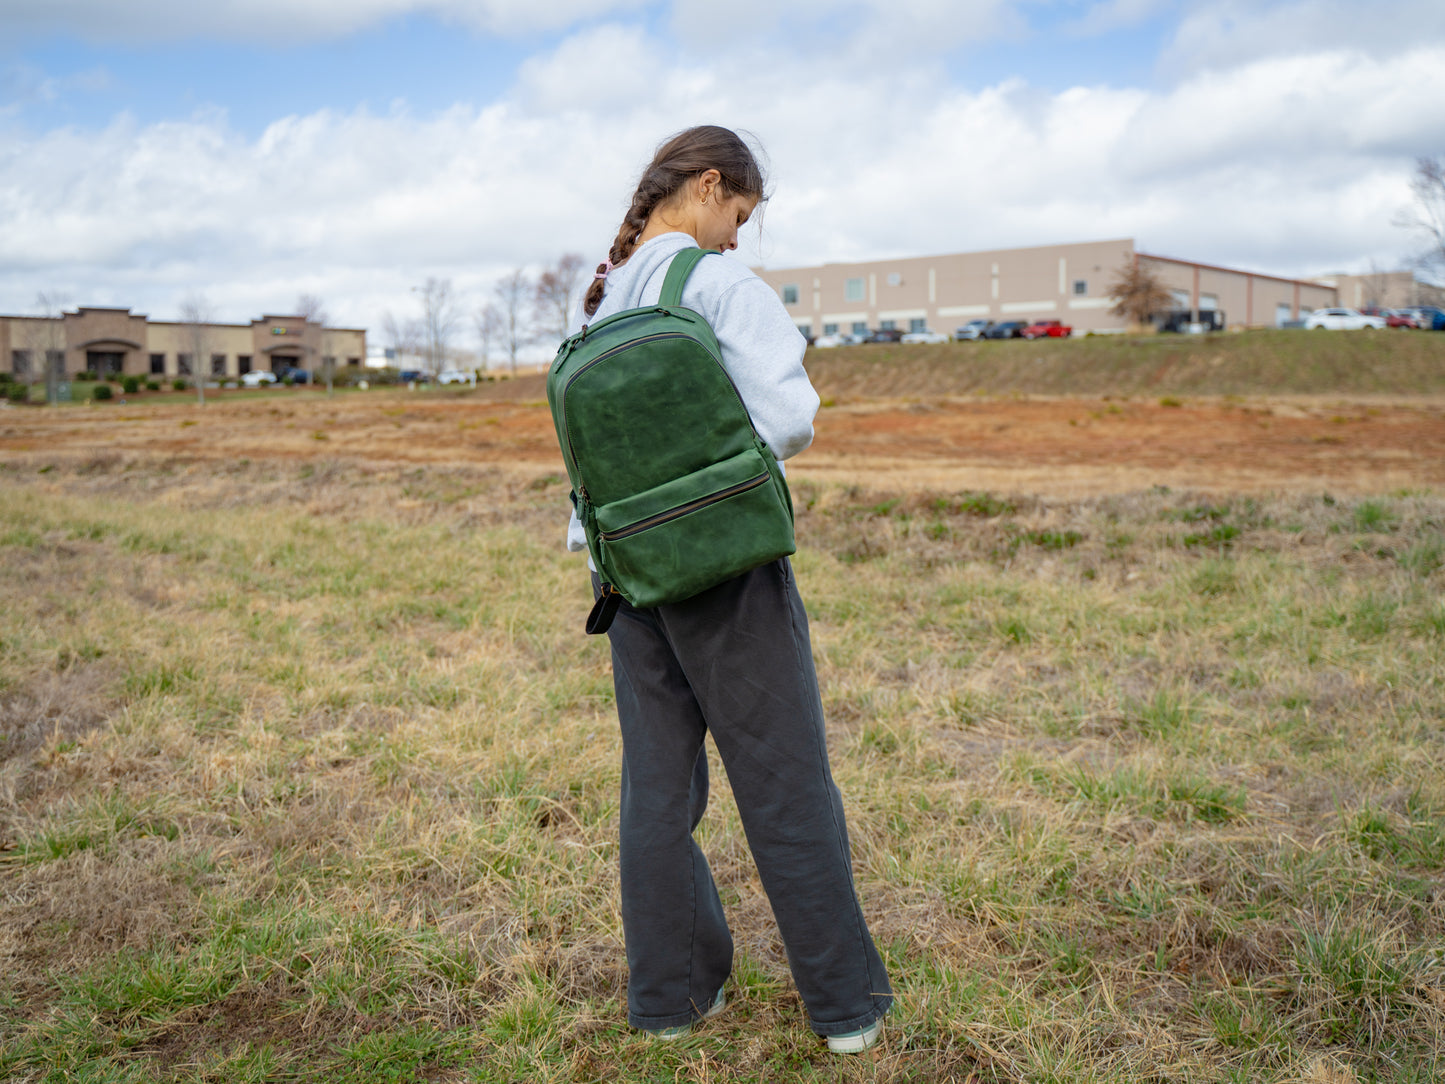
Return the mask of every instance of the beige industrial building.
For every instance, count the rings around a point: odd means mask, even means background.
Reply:
[[[22,381],[44,378],[47,360],[60,363],[59,371],[68,377],[87,370],[98,375],[132,375],[171,379],[187,377],[234,378],[256,369],[283,372],[293,367],[316,371],[328,358],[337,366],[360,366],[366,355],[365,330],[326,327],[298,315],[264,316],[245,325],[159,322],[125,309],[84,307],[52,317],[0,316],[0,367]]]
[[[1420,303],[1411,295],[1417,285],[1409,272],[1370,276],[1339,276],[1329,279],[1294,279],[1139,252],[1132,239],[1123,239],[785,269],[757,269],[760,276],[776,289],[800,330],[809,335],[862,333],[873,328],[949,332],[971,320],[1060,320],[1077,334],[1125,331],[1124,321],[1113,313],[1109,289],[1118,272],[1136,262],[1149,268],[1173,295],[1175,310],[1222,313],[1225,326],[1270,328],[1298,319],[1317,308],[1340,305]],[[1390,299],[1363,299],[1367,293],[1380,293],[1380,282],[1388,283]]]

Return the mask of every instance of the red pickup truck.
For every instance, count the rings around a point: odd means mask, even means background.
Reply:
[[[1072,327],[1064,325],[1058,320],[1042,320],[1037,321],[1023,329],[1020,334],[1022,338],[1031,340],[1043,337],[1069,337],[1072,333]]]

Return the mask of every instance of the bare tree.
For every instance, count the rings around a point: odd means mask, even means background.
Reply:
[[[1135,257],[1116,270],[1107,295],[1115,302],[1111,310],[1116,315],[1141,325],[1148,323],[1154,315],[1169,308],[1173,300],[1171,293],[1163,284],[1152,269],[1144,265]]]
[[[1364,303],[1366,308],[1378,309],[1387,306],[1390,283],[1389,273],[1382,268],[1376,260],[1371,259],[1368,273],[1361,276],[1366,295]]]
[[[582,255],[575,253],[566,253],[560,257],[554,265],[543,269],[536,283],[534,302],[536,313],[536,326],[540,334],[562,339],[569,328],[572,311],[582,296],[584,263]]]
[[[414,318],[399,321],[389,310],[382,314],[381,325],[383,340],[390,346],[399,369],[404,367],[404,357],[409,354],[420,354],[422,337],[421,322]]]
[[[517,354],[520,348],[531,341],[528,322],[528,304],[534,296],[535,287],[523,269],[518,268],[504,276],[494,288],[503,346],[506,350],[511,372],[516,373]]]
[[[183,325],[182,339],[190,349],[192,374],[200,405],[205,406],[204,389],[212,336],[211,326],[214,320],[212,307],[204,294],[192,292],[183,299],[180,309],[181,319]]]
[[[1415,200],[1415,206],[1396,222],[1411,229],[1421,236],[1425,246],[1418,259],[1419,265],[1437,276],[1445,276],[1445,155],[1422,157],[1418,159],[1411,187]]]
[[[492,346],[501,338],[502,328],[502,316],[496,305],[490,302],[474,311],[473,318],[479,341],[481,366],[484,370],[490,367],[490,357]]]
[[[423,287],[413,288],[419,295],[423,310],[421,332],[422,342],[426,353],[429,372],[434,375],[445,366],[449,341],[461,316],[453,299],[451,280],[429,277]]]
[[[301,316],[309,324],[315,323],[320,329],[321,363],[328,396],[332,394],[335,368],[335,358],[332,352],[331,336],[327,328],[329,317],[319,296],[304,292],[298,296],[296,304],[296,314]]]
[[[61,383],[65,377],[65,334],[63,314],[65,302],[60,295],[49,291],[37,293],[36,308],[40,320],[32,325],[28,343],[32,369],[39,368],[45,381],[47,403],[54,404],[59,401]]]

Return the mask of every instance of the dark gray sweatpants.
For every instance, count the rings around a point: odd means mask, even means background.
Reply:
[[[784,941],[793,976],[816,1034],[832,1036],[867,1026],[891,1007],[892,990],[855,895],[843,806],[829,769],[823,716],[804,610],[786,558],[735,578],[683,602],[640,611],[623,602],[609,631],[623,747],[620,831],[622,913],[629,970],[629,1023],[652,1030],[687,1023],[707,1008],[732,969],[732,940],[706,859],[691,836],[706,807],[708,783],[704,738],[711,731],[735,796],[746,836]]]

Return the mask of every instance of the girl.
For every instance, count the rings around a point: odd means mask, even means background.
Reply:
[[[623,602],[609,630],[623,747],[620,835],[622,913],[629,971],[629,1023],[660,1039],[679,1039],[697,1019],[722,1011],[733,942],[707,862],[692,836],[707,804],[708,778],[704,738],[710,731],[728,774],[749,843],[813,1028],[836,1053],[858,1053],[875,1043],[892,1000],[891,987],[855,896],[842,803],[828,766],[824,723],[805,615],[787,559],[779,559],[679,603],[638,610]],[[586,297],[578,327],[620,311],[657,303],[671,258],[684,248],[734,250],[739,229],[765,197],[762,172],[746,144],[729,129],[701,125],[664,142],[641,178],[617,236]],[[703,259],[686,282],[681,304],[706,318],[758,434],[781,461],[808,447],[819,400],[801,364],[805,343],[773,290],[737,261]],[[585,550],[585,535],[574,514],[568,536],[569,549]]]

